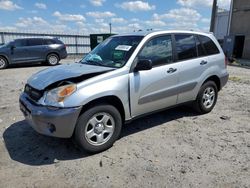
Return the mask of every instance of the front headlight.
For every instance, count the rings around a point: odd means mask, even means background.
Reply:
[[[44,101],[46,105],[53,106],[63,106],[63,103],[65,99],[74,93],[77,89],[77,88],[76,84],[68,84],[70,85],[61,86],[57,88],[51,90],[47,92],[46,96],[45,97],[45,101]]]

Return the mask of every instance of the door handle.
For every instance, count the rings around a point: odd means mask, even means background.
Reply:
[[[203,60],[200,62],[200,65],[204,65],[207,64],[207,61]]]
[[[167,73],[172,73],[178,70],[175,68],[169,68],[167,71]]]

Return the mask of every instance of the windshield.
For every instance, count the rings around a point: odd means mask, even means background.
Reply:
[[[0,45],[0,46],[5,47],[5,46],[9,46],[11,42],[6,43],[4,44],[5,43],[1,44]]]
[[[137,46],[140,42],[142,40],[143,36],[114,36],[116,37],[111,37],[107,39],[102,43],[100,44],[92,51],[80,61],[80,63],[87,64],[117,68],[119,68],[125,65],[127,61],[130,57]]]
[[[8,42],[4,44],[1,45],[1,47],[11,47],[9,46],[13,45],[13,43],[15,42],[12,41]]]

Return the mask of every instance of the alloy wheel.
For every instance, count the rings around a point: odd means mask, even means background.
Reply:
[[[55,55],[51,55],[50,57],[49,55],[49,60],[48,58],[49,64],[54,65],[56,65],[58,63],[58,59]]]
[[[207,87],[204,91],[202,98],[202,102],[204,106],[204,107],[208,109],[209,108],[214,104],[215,98],[215,91],[213,87]]]
[[[96,146],[101,145],[107,142],[112,136],[114,132],[115,128],[115,122],[113,117],[109,114],[105,112],[101,112],[101,113],[94,114],[89,120],[85,129],[85,134],[84,134],[86,139],[91,145],[95,145]]]
[[[0,69],[5,67],[6,63],[6,61],[2,58],[0,58]]]

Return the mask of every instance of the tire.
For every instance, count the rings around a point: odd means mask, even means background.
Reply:
[[[8,64],[8,61],[6,60],[7,59],[1,56],[0,57],[0,69],[4,69],[7,68]]]
[[[113,106],[106,104],[98,105],[91,108],[84,112],[78,119],[75,130],[74,136],[76,141],[80,148],[90,153],[97,153],[105,150],[111,147],[115,141],[119,138],[122,126],[122,121],[121,116],[118,110]]]
[[[51,66],[54,66],[58,64],[59,62],[59,58],[57,54],[53,53],[52,53],[48,55],[46,59],[47,59],[47,64]]]
[[[218,93],[218,89],[215,83],[216,82],[210,81],[206,81],[201,87],[196,99],[194,106],[195,106],[195,110],[199,113],[204,114],[209,113],[214,107],[217,101]]]

